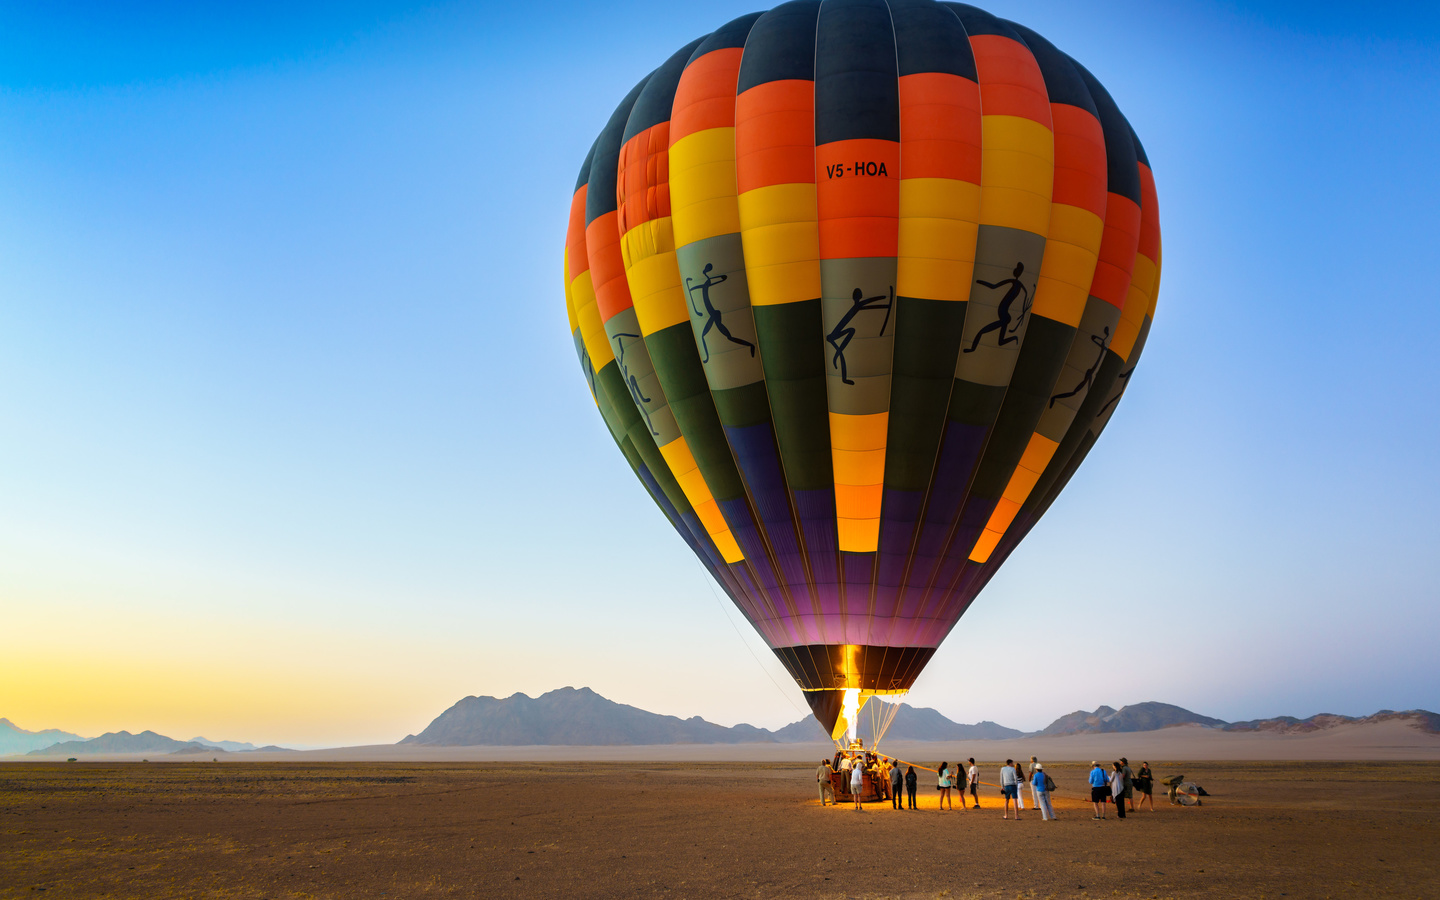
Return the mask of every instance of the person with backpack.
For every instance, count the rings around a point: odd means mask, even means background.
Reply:
[[[918,778],[913,765],[909,766],[905,776],[905,784],[908,797],[908,810],[917,810],[916,798],[918,782]]]
[[[1036,761],[1031,779],[1032,793],[1036,808],[1041,812],[1042,821],[1052,821],[1057,818],[1050,800],[1050,792],[1055,789],[1055,782],[1043,771],[1043,765]]]

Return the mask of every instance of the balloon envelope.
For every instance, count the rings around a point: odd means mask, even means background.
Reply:
[[[1160,237],[1154,179],[1138,139],[1108,93],[1089,72],[1036,33],[972,7],[929,0],[798,0],[729,23],[673,53],[620,102],[582,164],[571,207],[564,265],[569,328],[594,400],[616,444],[661,511],[787,667],[827,731],[835,726],[845,689],[884,694],[906,691],[969,605],[1063,487],[1109,420],[1144,345],[1159,289]]]

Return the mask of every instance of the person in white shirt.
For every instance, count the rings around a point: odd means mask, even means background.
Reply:
[[[967,779],[968,785],[973,802],[973,808],[979,809],[980,805],[978,800],[979,770],[974,758],[968,758],[970,765],[968,771]]]
[[[1019,800],[1017,771],[1012,760],[1007,758],[1006,765],[1000,770],[1000,783],[1005,806],[1005,813],[1004,818],[1009,819],[1010,804],[1012,799]],[[1017,805],[1015,820],[1020,820],[1018,804]]]
[[[863,786],[864,770],[863,763],[858,762],[852,766],[851,773],[851,791],[854,797],[855,809],[859,810],[863,810],[861,798],[863,790]]]

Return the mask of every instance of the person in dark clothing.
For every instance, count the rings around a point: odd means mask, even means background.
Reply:
[[[910,766],[905,775],[905,785],[908,798],[908,809],[913,810],[917,809],[916,800],[918,778],[913,766]]]
[[[902,789],[904,777],[898,763],[890,769],[890,788],[892,803],[892,808],[899,810],[904,808],[902,796]]]

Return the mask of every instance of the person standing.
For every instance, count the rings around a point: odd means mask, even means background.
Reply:
[[[950,772],[947,762],[942,762],[937,769],[937,788],[939,792],[939,802],[941,811],[946,808],[946,804],[950,803],[950,808],[953,812],[953,802],[950,798],[951,785]]]
[[[969,765],[967,776],[967,782],[973,803],[973,808],[978,809],[980,808],[978,797],[979,777],[979,770],[974,757],[968,759]],[[962,805],[964,802],[964,798],[962,794]]]
[[[1094,820],[1101,820],[1105,818],[1103,811],[1103,805],[1109,790],[1107,777],[1103,768],[1097,761],[1092,761],[1092,768],[1089,774],[1089,783],[1091,787],[1091,801],[1094,808]]]
[[[1129,805],[1129,811],[1133,812],[1135,808],[1134,799],[1134,774],[1128,764],[1128,759],[1124,757],[1120,757],[1121,768],[1124,778],[1124,783],[1123,798]]]
[[[905,784],[908,797],[908,810],[917,810],[916,798],[918,783],[918,777],[913,765],[909,766],[905,776]]]
[[[1018,812],[1024,809],[1022,784],[1027,780],[1022,766],[1018,761],[1013,766],[1015,774],[1015,801],[1018,820]]]
[[[1035,762],[1030,780],[1035,807],[1041,812],[1042,821],[1054,821],[1056,817],[1050,798],[1050,787],[1051,783],[1043,770],[1043,765]]]
[[[851,792],[854,799],[855,809],[863,811],[862,796],[863,788],[864,770],[863,765],[857,764],[852,766],[851,771]]]
[[[1135,787],[1140,792],[1141,798],[1139,805],[1142,808],[1148,799],[1150,808],[1154,812],[1153,795],[1153,788],[1154,778],[1150,768],[1148,762],[1142,762],[1142,766],[1135,779]]]
[[[890,770],[889,777],[891,789],[892,801],[892,808],[903,811],[904,807],[902,796],[902,789],[904,782],[904,776],[897,761]]]
[[[816,773],[819,794],[822,806],[836,802],[831,777],[833,773],[829,760],[822,759]]]
[[[1122,819],[1126,817],[1124,790],[1124,776],[1122,764],[1115,760],[1110,777],[1110,785],[1111,795],[1115,802],[1118,818]]]
[[[1038,808],[1039,804],[1038,792],[1034,786],[1034,776],[1036,771],[1041,767],[1036,756],[1031,756],[1027,771],[1027,776],[1026,781],[1030,784],[1033,804]]]
[[[1020,820],[1018,801],[1019,796],[1017,770],[1012,759],[1007,759],[1000,772],[1000,782],[1002,795],[1004,799],[1005,811],[1004,818],[1009,819],[1010,804],[1012,799],[1017,801],[1015,820]]]

